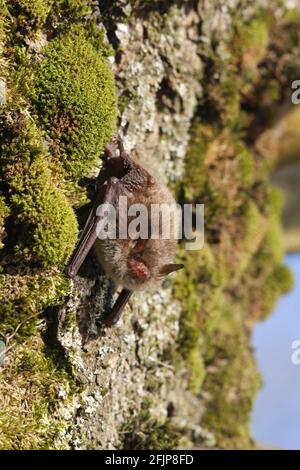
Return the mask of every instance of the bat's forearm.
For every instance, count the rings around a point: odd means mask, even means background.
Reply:
[[[118,191],[118,178],[111,177],[107,182],[107,185],[99,190],[92,208],[74,253],[65,271],[70,278],[74,278],[77,274],[82,264],[96,241],[98,235],[106,224],[107,220],[105,217],[101,217],[97,215],[97,209],[101,203],[115,204]]]

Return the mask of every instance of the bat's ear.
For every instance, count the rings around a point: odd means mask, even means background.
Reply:
[[[171,273],[183,268],[185,266],[182,264],[166,264],[168,265],[164,265],[161,269],[159,275],[161,276],[159,277],[164,277]]]

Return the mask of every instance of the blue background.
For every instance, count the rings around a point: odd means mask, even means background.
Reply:
[[[252,433],[257,443],[271,445],[284,449],[300,449],[300,365],[294,365],[290,359],[293,352],[292,345],[294,340],[300,340],[300,253],[287,255],[285,263],[293,270],[295,282],[294,290],[280,300],[273,314],[264,322],[257,324],[254,331],[253,340],[258,366],[264,382],[263,387],[258,393],[252,416]]]

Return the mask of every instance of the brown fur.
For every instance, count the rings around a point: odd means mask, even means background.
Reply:
[[[129,239],[125,240],[120,239],[112,240],[101,240],[97,239],[95,246],[97,256],[106,273],[118,284],[130,290],[138,290],[147,288],[152,286],[168,273],[165,266],[173,266],[173,270],[178,269],[178,265],[172,265],[177,241],[173,238],[177,228],[177,221],[172,219],[171,231],[172,239],[165,240],[161,238],[161,222],[159,225],[159,239],[144,239],[133,240]],[[169,190],[158,180],[147,171],[131,160],[127,156],[129,171],[120,178],[119,195],[126,195],[128,199],[128,208],[133,204],[142,204],[147,207],[149,216],[149,226],[151,226],[151,204],[163,204],[174,205],[175,201]],[[149,272],[147,279],[141,279],[135,275],[130,266],[132,261],[137,261],[143,263]]]

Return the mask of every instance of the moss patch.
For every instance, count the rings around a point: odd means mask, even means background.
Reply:
[[[12,350],[10,365],[0,371],[1,386],[0,391],[1,406],[0,415],[0,449],[5,450],[69,449],[69,443],[64,424],[61,418],[63,411],[59,408],[70,406],[70,396],[72,389],[68,375],[63,370],[59,369],[53,361],[44,354],[42,341],[39,336],[34,336],[16,350]]]
[[[0,331],[1,335],[4,339],[13,336],[14,341],[22,341],[34,333],[43,311],[47,306],[58,304],[69,290],[69,284],[63,276],[56,271],[46,271],[29,275],[0,275],[0,285],[1,289],[0,300]]]
[[[122,433],[124,434],[124,441],[122,444],[122,448],[129,450],[168,450],[177,449],[179,442],[179,434],[174,429],[169,418],[166,419],[160,422],[152,417],[149,408],[149,403],[144,403],[140,414],[129,419],[122,429]]]
[[[78,178],[95,163],[105,144],[110,138],[115,128],[116,112],[116,99],[112,74],[106,62],[89,41],[82,26],[72,27],[69,32],[53,40],[44,50],[44,57],[36,66],[34,70],[34,93],[32,97],[32,103],[39,122],[50,138],[50,145],[52,156],[63,164],[66,169],[68,175]]]
[[[2,240],[5,236],[6,235],[4,226],[5,222],[5,218],[9,215],[9,209],[5,203],[5,202],[4,198],[0,196],[0,249],[4,246],[2,242]]]
[[[246,82],[255,79],[258,72],[257,67],[261,61],[266,57],[269,40],[269,28],[267,15],[261,14],[253,18],[250,22],[243,24],[237,21],[234,26],[234,30],[231,43],[232,52],[241,59],[240,60],[239,64],[245,75]]]
[[[36,0],[33,2],[29,0],[11,0],[8,5],[11,16],[13,20],[13,29],[17,30],[21,35],[26,34],[31,34],[35,31],[42,27],[46,21],[48,15],[54,0]]]
[[[217,446],[226,449],[243,449],[252,448],[253,444],[249,427],[250,414],[252,409],[253,399],[260,384],[260,381],[252,353],[248,345],[249,341],[248,335],[243,334],[242,315],[234,307],[223,313],[222,320],[218,325],[211,336],[211,340],[208,349],[209,353],[206,360],[207,374],[204,389],[207,393],[207,406],[203,421],[203,425],[214,432],[217,439]]]
[[[205,203],[205,245],[201,252],[184,252],[184,242],[179,251],[179,258],[185,265],[185,270],[177,274],[174,291],[176,297],[182,302],[182,310],[177,351],[182,358],[182,365],[188,368],[191,389],[194,393],[203,394],[206,406],[202,424],[216,435],[218,448],[253,448],[249,424],[249,416],[256,391],[260,383],[250,345],[251,329],[255,321],[265,318],[272,310],[278,298],[292,286],[292,275],[282,263],[283,255],[281,221],[281,196],[270,186],[269,177],[272,161],[258,154],[246,137],[252,124],[252,113],[261,106],[260,98],[253,96],[261,80],[265,87],[266,61],[272,41],[272,23],[264,13],[260,13],[246,24],[241,24],[237,18],[233,23],[231,36],[227,46],[230,56],[216,54],[207,60],[203,78],[204,93],[199,103],[191,130],[191,137],[185,160],[185,175],[177,190],[182,202]],[[270,72],[270,84],[274,78]]]
[[[78,234],[76,217],[66,197],[58,187],[58,183],[53,177],[47,162],[47,155],[40,134],[32,123],[24,119],[22,127],[19,132],[4,141],[2,156],[4,174],[10,189],[10,205],[14,218],[13,223],[16,236],[15,253],[23,255],[27,260],[37,262],[44,266],[57,265],[63,265],[72,253]]]

